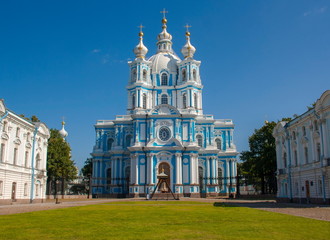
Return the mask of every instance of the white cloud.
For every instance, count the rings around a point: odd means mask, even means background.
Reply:
[[[98,53],[102,50],[98,49],[94,49],[90,52],[94,53]]]
[[[316,8],[313,10],[305,12],[304,13],[303,15],[304,17],[312,15],[322,14],[326,12],[328,7],[326,6],[322,6],[324,7]]]

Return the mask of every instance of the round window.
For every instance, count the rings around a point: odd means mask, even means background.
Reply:
[[[159,137],[162,141],[166,141],[170,139],[171,133],[170,129],[167,127],[161,127],[159,131]]]

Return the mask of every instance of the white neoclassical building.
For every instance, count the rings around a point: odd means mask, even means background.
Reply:
[[[179,196],[189,196],[194,197],[214,195],[229,195],[235,193],[236,161],[237,151],[234,142],[234,125],[232,119],[214,119],[212,115],[203,115],[202,98],[202,91],[203,87],[200,72],[201,62],[194,59],[195,48],[190,42],[190,32],[186,31],[186,44],[181,48],[182,58],[175,54],[172,48],[172,35],[167,32],[167,20],[164,16],[162,20],[162,31],[158,34],[156,54],[146,58],[148,50],[143,43],[143,32],[139,33],[139,44],[134,48],[135,60],[128,62],[130,74],[127,86],[127,115],[117,116],[115,120],[98,120],[95,126],[96,134],[96,142],[92,153],[93,159],[93,194],[101,196],[125,196],[138,197],[154,192],[157,184],[157,177],[163,170],[168,177],[167,182],[173,192]]]
[[[26,203],[29,202],[39,202],[45,199],[46,185],[46,164],[48,139],[50,135],[49,130],[46,125],[40,122],[31,122],[19,116],[5,106],[4,101],[0,98],[0,204],[16,202]]]
[[[277,196],[279,201],[307,202],[322,203],[330,204],[330,90],[326,90],[316,102],[314,107],[296,118],[289,122],[280,121],[274,129],[273,134],[276,140],[277,167],[278,169],[277,174],[278,191]]]

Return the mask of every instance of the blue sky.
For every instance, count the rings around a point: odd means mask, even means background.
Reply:
[[[214,114],[216,118],[233,119],[236,126],[235,141],[239,151],[248,150],[248,137],[267,120],[274,121],[297,114],[302,114],[330,85],[330,1],[283,0],[265,1],[228,1],[129,1],[17,1],[13,0],[0,2],[0,98],[5,99],[6,106],[18,114],[36,115],[51,128],[61,128],[62,115],[67,123],[66,128],[69,133],[68,141],[72,148],[72,156],[79,168],[92,150],[95,139],[93,124],[100,119],[114,119],[115,115],[126,114],[127,97],[125,88],[129,75],[127,61],[135,58],[132,50],[138,42],[138,25],[144,24],[144,42],[149,50],[148,57],[155,53],[156,36],[161,30],[161,9],[167,8],[168,30],[173,35],[173,48],[181,58],[180,51],[185,42],[185,23],[191,25],[191,42],[197,49],[195,59],[202,61],[201,75],[204,86],[203,104],[204,114]]]

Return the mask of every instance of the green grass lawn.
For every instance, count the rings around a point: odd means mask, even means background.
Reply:
[[[42,239],[241,239],[314,239],[330,239],[330,222],[316,220],[240,207],[215,206],[211,203],[190,202],[182,201],[146,201],[142,202],[118,202],[44,211],[0,216],[0,239],[31,239],[35,240]]]

